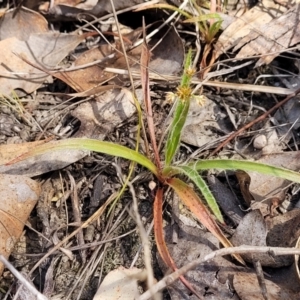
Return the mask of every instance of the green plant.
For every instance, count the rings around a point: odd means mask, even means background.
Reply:
[[[147,91],[149,88],[147,78],[147,66],[143,64],[142,75],[142,80],[144,88],[147,114],[148,118],[149,132],[154,152],[155,162],[139,152],[137,148],[134,150],[114,143],[89,139],[71,139],[63,140],[41,145],[17,159],[18,161],[28,157],[57,150],[66,149],[78,149],[94,151],[127,159],[135,163],[142,165],[155,175],[159,182],[155,197],[154,208],[154,229],[157,246],[161,256],[167,265],[175,270],[176,266],[169,253],[163,237],[162,214],[162,208],[164,187],[169,186],[175,191],[183,202],[194,214],[205,227],[226,247],[232,246],[220,229],[213,215],[216,217],[219,222],[224,223],[223,217],[215,200],[206,183],[198,172],[200,171],[213,168],[219,169],[230,170],[240,169],[246,171],[255,171],[266,174],[276,176],[300,183],[300,175],[296,172],[285,169],[253,162],[234,160],[215,159],[201,160],[191,163],[178,165],[174,162],[174,158],[178,150],[180,143],[180,138],[187,116],[191,99],[193,98],[191,86],[191,81],[194,71],[191,66],[192,58],[192,53],[190,49],[185,60],[184,71],[181,82],[174,96],[176,100],[174,115],[166,141],[164,164],[159,154],[157,149],[153,125],[151,122],[152,113],[149,94]],[[193,182],[202,195],[208,205],[209,209],[204,204],[197,193],[196,189],[191,188],[188,184],[178,177],[181,173]],[[181,279],[184,284],[196,294],[194,290],[182,276]],[[145,63],[149,57],[148,52],[142,54]],[[233,256],[243,265],[243,259],[238,255]]]

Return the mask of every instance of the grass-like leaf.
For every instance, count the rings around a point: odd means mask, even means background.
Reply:
[[[148,158],[141,154],[136,151],[121,145],[116,144],[109,142],[96,140],[92,139],[76,138],[71,138],[69,139],[56,141],[44,144],[38,146],[34,149],[22,155],[10,162],[10,164],[23,160],[27,158],[46,153],[58,150],[67,149],[87,150],[124,158],[137,163],[145,167],[155,175],[159,178],[159,173],[157,168]]]
[[[179,167],[174,167],[174,169],[179,169],[181,173],[183,173],[195,183],[198,188],[201,192],[211,210],[218,220],[222,223],[224,223],[224,220],[221,212],[215,198],[211,192],[209,188],[206,183],[196,170],[188,166],[181,166]]]
[[[199,16],[193,17],[189,19],[183,21],[183,23],[189,23],[202,22],[207,21],[213,19],[215,19],[219,21],[222,21],[222,19],[220,15],[216,13],[206,13],[208,14],[203,14]]]
[[[201,160],[194,163],[190,163],[187,165],[197,171],[201,170],[214,169],[233,170],[254,171],[259,173],[268,175],[283,178],[292,181],[300,183],[300,173],[290,170],[283,168],[273,166],[257,162],[237,160],[223,159],[214,159],[210,160]]]

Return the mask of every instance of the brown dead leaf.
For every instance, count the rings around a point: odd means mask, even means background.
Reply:
[[[297,239],[300,233],[300,217],[299,219],[300,209],[288,212],[288,213],[271,218],[266,221],[259,210],[254,210],[248,213],[242,220],[236,230],[231,240],[235,246],[244,245],[262,246],[285,247],[294,247]],[[254,260],[259,260],[262,266],[267,266],[277,268],[284,266],[290,266],[293,262],[293,256],[278,256],[274,257],[264,253],[260,253],[258,254],[245,254],[241,255],[247,262],[251,262]]]
[[[242,39],[234,49],[234,51],[239,48],[243,47],[237,55],[236,58],[245,58],[251,56],[260,54],[263,55],[256,64],[255,67],[269,63],[282,52],[286,49],[299,43],[300,39],[300,35],[299,33],[300,27],[299,4],[297,4],[283,15],[271,21],[267,24],[263,24],[250,32],[250,33]],[[273,53],[269,55],[265,54]]]
[[[13,249],[15,244],[21,235],[25,224],[31,211],[35,205],[41,192],[39,183],[23,176],[9,175],[0,174],[0,247],[0,254],[8,258]],[[3,270],[3,266],[0,262],[0,275]]]
[[[63,81],[71,87],[78,92],[82,92],[93,88],[100,85],[104,82],[114,77],[114,75],[110,73],[105,72],[104,69],[107,65],[112,66],[117,57],[113,56],[112,58],[108,59],[103,63],[80,69],[72,71],[65,71],[54,73],[53,76]],[[94,61],[98,61],[103,59],[114,53],[114,51],[110,45],[103,44],[98,47],[88,50],[79,56],[74,63],[75,68],[76,67],[90,63]]]
[[[238,273],[234,275],[233,284],[234,288],[241,300],[262,300],[266,299],[262,296],[261,290],[259,286],[256,274],[246,273]],[[268,294],[268,300],[284,300],[299,299],[300,295],[299,293],[288,290],[279,285],[278,285],[273,282],[269,280],[265,279],[266,286]]]
[[[51,70],[83,40],[83,36],[53,32],[47,32],[45,33],[31,34],[27,41],[22,41],[14,37],[6,39],[0,42],[0,48],[5,49],[0,58],[0,94],[9,95],[14,89],[22,89],[29,94],[35,90],[50,76],[45,72],[39,70]],[[38,67],[36,68],[26,62],[27,61]]]
[[[107,44],[100,44],[99,47],[88,50],[79,56],[74,63],[74,67],[78,67],[83,66],[83,68],[72,71],[64,71],[53,74],[53,76],[59,78],[78,92],[81,92],[92,89],[111,79],[115,78],[114,83],[122,86],[124,83],[121,77],[104,71],[105,67],[127,69],[126,62],[122,53],[120,42],[115,42],[117,43],[109,45]],[[129,63],[131,67],[137,64],[141,51],[141,46],[131,50],[128,48],[132,45],[131,41],[135,41],[141,34],[141,29],[138,28],[123,36],[125,46],[126,50],[129,50],[127,54],[129,58]],[[88,67],[84,67],[85,64],[89,64],[98,60],[98,63]]]
[[[31,34],[38,33],[43,33],[48,32],[48,24],[46,20],[43,16],[36,12],[26,8],[22,7],[18,10],[12,9],[8,11],[1,17],[0,22],[0,39],[1,41],[12,37],[16,38],[22,41],[27,41]]]
[[[110,1],[99,0],[95,3],[94,1],[83,1],[77,5],[79,7],[74,7],[67,5],[60,4],[52,7],[48,11],[46,10],[50,5],[45,5],[41,6],[41,10],[50,17],[57,19],[77,20],[79,14],[85,14],[86,20],[92,20],[96,17],[101,17],[108,14],[112,14],[112,9]],[[134,9],[134,6],[140,4],[144,3],[144,0],[117,0],[119,1],[114,1],[115,11],[131,8]]]
[[[0,145],[0,165],[4,165],[18,156],[19,156],[33,149],[37,146],[41,144],[45,143],[45,141],[34,141],[36,142],[31,142],[27,143],[19,144],[18,145],[14,144]],[[0,171],[0,173],[4,173],[2,172]]]
[[[288,181],[277,177],[261,174],[254,172],[248,172],[251,178],[250,191],[254,197],[256,201],[260,201],[269,198],[269,199],[277,197],[282,201],[285,195],[285,188],[291,183]],[[262,163],[290,169],[296,171],[300,171],[300,151],[290,151],[281,153],[266,155],[256,161]]]
[[[280,15],[287,10],[283,7],[277,4],[272,0],[265,0],[260,2],[240,17],[236,19],[236,21],[231,24],[226,29],[220,36],[215,46],[215,52],[216,58],[231,48],[236,46],[242,38],[246,37],[247,38],[250,32],[253,31],[266,35],[267,34],[272,34],[273,30],[269,31],[259,31],[259,26],[267,24],[276,17]],[[238,50],[238,47],[234,48]],[[238,46],[241,47],[242,45]]]
[[[121,46],[117,43],[114,45],[103,44],[96,48],[87,51],[78,57],[74,64],[75,67],[83,66],[94,61],[104,61],[95,65],[72,71],[57,72],[53,75],[66,83],[78,92],[81,92],[92,89],[109,80],[112,83],[122,86],[128,81],[128,75],[116,75],[105,71],[105,67],[123,69],[127,70],[127,66],[124,57],[121,53]],[[171,75],[177,74],[181,71],[184,58],[184,48],[181,40],[174,28],[170,28],[165,36],[164,32],[160,33],[151,40],[150,46],[156,45],[152,53],[151,60],[149,64],[149,68],[152,72],[156,72],[160,74]],[[140,36],[142,32],[140,27],[125,35],[124,38],[128,42],[124,44],[128,50],[127,54],[129,58],[129,64],[132,69],[139,70],[139,64],[142,46],[130,49],[131,44],[129,41],[135,42]],[[163,40],[159,40],[163,35]]]
[[[28,93],[30,93],[37,89],[46,79],[51,80],[46,70],[51,70],[83,40],[84,36],[68,34],[63,34],[56,32],[50,32],[48,29],[48,24],[44,17],[35,12],[25,8],[9,10],[1,19],[0,30],[0,35],[1,39],[0,44],[1,49],[5,49],[0,58],[0,93],[4,95],[9,95],[16,89],[21,89]]]

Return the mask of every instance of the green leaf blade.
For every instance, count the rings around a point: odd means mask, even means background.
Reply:
[[[180,143],[180,139],[183,127],[185,123],[186,119],[189,109],[189,101],[183,101],[179,99],[176,101],[178,101],[176,107],[170,130],[168,134],[166,145],[165,161],[166,165],[170,165],[174,156],[176,153]]]
[[[153,173],[154,175],[159,176],[158,168],[146,157],[140,153],[127,147],[109,142],[92,139],[80,138],[71,138],[69,139],[56,141],[43,144],[36,147],[35,149],[28,152],[14,160],[11,163],[18,161],[23,160],[27,158],[46,153],[52,152],[56,150],[70,149],[83,150],[93,151],[109,155],[121,157],[135,162],[145,167]]]
[[[206,183],[196,170],[187,166],[183,166],[179,167],[174,167],[174,169],[178,169],[181,173],[185,174],[188,178],[192,180],[201,192],[207,203],[209,207],[217,219],[222,223],[224,223],[224,221],[223,217],[216,200]]]
[[[257,162],[249,161],[238,160],[222,159],[214,159],[210,160],[201,160],[194,163],[190,163],[187,165],[197,171],[202,170],[212,169],[233,170],[237,170],[239,169],[245,171],[253,171],[259,173],[268,175],[283,178],[292,181],[300,183],[300,173],[291,170],[270,165]]]

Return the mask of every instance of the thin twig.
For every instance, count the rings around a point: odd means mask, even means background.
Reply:
[[[286,98],[279,102],[274,106],[266,112],[251,122],[247,124],[238,130],[239,131],[234,132],[211,153],[210,156],[212,156],[219,152],[220,150],[234,138],[238,136],[241,133],[251,127],[255,124],[261,121],[278,108],[283,105],[292,98],[296,96],[296,95],[300,93],[300,88],[294,92],[287,96]]]
[[[210,80],[206,81],[202,81],[196,78],[193,78],[192,81],[193,84],[201,84],[205,86],[209,86],[222,88],[227,89],[231,89],[243,91],[260,92],[264,93],[277,94],[288,95],[294,91],[294,90],[287,88],[276,87],[270,86],[265,86],[249,84],[245,84],[225,82],[215,81]],[[171,82],[178,82],[182,79],[178,76],[160,74],[152,72],[149,72],[149,78],[155,80]],[[123,69],[111,68],[105,68],[104,71],[113,73],[118,74],[127,75],[128,71]],[[140,71],[133,70],[132,74],[136,79],[142,77]],[[226,72],[228,74],[231,69],[227,69]],[[211,73],[208,73],[207,76],[214,77],[209,75]]]
[[[248,253],[246,254],[253,253],[267,253],[272,256],[293,255],[300,255],[300,249],[298,248],[269,247],[251,246],[241,246],[237,247],[232,247],[220,249],[213,252],[207,255],[203,258],[197,259],[174,272],[166,276],[151,288],[152,293],[159,291],[165,288],[169,285],[178,280],[180,276],[184,274],[188,271],[195,268],[202,263],[213,259],[216,257],[230,255],[240,253],[238,254]],[[142,300],[150,299],[151,295],[149,289],[137,299]]]
[[[81,223],[81,216],[79,207],[79,203],[78,194],[77,192],[79,187],[76,186],[75,179],[67,169],[67,174],[69,178],[71,185],[71,191],[70,196],[72,205],[73,217],[75,222],[79,224]],[[84,239],[83,230],[80,230],[77,235],[77,241],[80,246],[82,246],[85,244]],[[86,261],[86,251],[81,249],[80,254],[81,258],[84,264]]]
[[[132,196],[133,202],[133,210],[135,215],[135,219],[144,250],[144,260],[145,266],[147,273],[147,283],[149,290],[154,284],[154,276],[151,261],[151,252],[148,238],[147,233],[143,225],[140,215],[138,211],[138,205],[136,196],[135,191],[132,184],[129,181],[128,185]],[[153,293],[151,296],[155,300],[156,300],[160,299],[159,295]]]
[[[143,26],[144,40],[141,56],[141,77],[143,93],[146,110],[148,127],[151,142],[155,160],[156,164],[156,165],[159,169],[161,168],[161,164],[156,140],[155,131],[155,127],[153,119],[152,103],[151,102],[150,96],[149,77],[149,71],[148,67],[150,59],[150,52],[147,46],[147,43],[145,37],[145,26]]]
[[[4,256],[0,254],[0,260],[6,267],[22,284],[24,286],[37,298],[34,299],[41,300],[48,300],[48,298],[41,294],[21,273],[16,270],[13,266]]]

